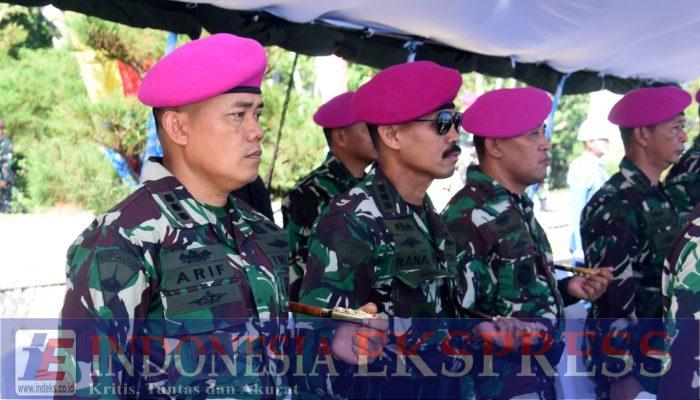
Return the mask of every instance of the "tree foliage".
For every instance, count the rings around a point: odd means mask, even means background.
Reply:
[[[551,136],[552,154],[551,170],[548,176],[548,179],[551,189],[567,187],[566,177],[570,162],[582,152],[582,144],[576,140],[578,130],[587,115],[589,100],[589,95],[567,95],[561,97],[559,101],[559,106],[555,114],[554,123],[554,129]]]
[[[59,202],[65,202],[78,205],[94,212],[104,212],[130,193],[130,189],[119,181],[116,173],[96,143],[88,140],[76,140],[65,137],[52,137],[35,143],[32,147],[26,149],[26,192],[25,206],[30,209],[46,206],[51,206]]]
[[[114,170],[100,150],[98,143],[112,137],[101,130],[99,121],[111,121],[119,126],[118,132],[130,131],[127,137],[133,137],[142,143],[143,135],[138,139],[138,124],[143,125],[143,115],[129,115],[125,99],[114,99],[118,104],[113,106],[109,103],[100,105],[90,103],[73,54],[69,51],[51,48],[34,50],[20,48],[18,60],[10,57],[0,58],[0,109],[6,125],[6,131],[13,140],[19,175],[13,193],[13,209],[30,211],[37,207],[51,206],[57,202],[69,202],[96,212],[103,211],[114,204],[129,190],[118,179]],[[134,147],[133,141],[126,140],[127,147]],[[123,122],[132,120],[132,126]]]
[[[151,29],[138,29],[92,17],[69,13],[67,21],[78,42],[96,51],[101,60],[117,60],[134,68],[140,76],[144,75],[153,63],[163,56],[167,33]]]
[[[8,55],[14,58],[18,58],[20,49],[24,48],[31,49],[35,49],[51,47],[54,30],[52,25],[42,15],[39,8],[29,8],[17,6],[0,5],[0,57]]]
[[[270,190],[275,197],[282,196],[297,180],[305,175],[324,159],[326,144],[321,128],[313,123],[312,116],[322,101],[315,96],[313,58],[300,55],[298,61],[284,127],[280,141],[280,146]],[[263,141],[263,154],[259,175],[265,177],[269,169],[277,134],[283,111],[284,100],[293,62],[294,54],[277,47],[266,48],[268,56],[268,72],[262,89],[265,108],[261,118],[261,126],[265,134]]]
[[[26,144],[54,136],[72,134],[75,124],[80,122],[66,117],[63,109],[66,104],[87,99],[86,91],[79,74],[76,59],[69,51],[50,48],[35,50],[21,49],[18,59],[8,57],[0,58],[0,103],[1,117],[5,122],[15,144]]]

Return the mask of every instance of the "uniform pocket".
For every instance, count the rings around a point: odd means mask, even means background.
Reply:
[[[509,241],[504,243],[499,246],[499,253],[498,264],[496,272],[498,277],[498,289],[499,297],[512,300],[516,300],[521,298],[522,291],[535,287],[537,284],[537,275],[536,260],[537,252],[532,242],[528,240]]]

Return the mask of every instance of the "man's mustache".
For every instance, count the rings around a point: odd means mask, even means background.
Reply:
[[[455,153],[459,155],[461,152],[461,148],[455,143],[447,150],[442,154],[443,158],[446,158],[452,155],[452,153]]]

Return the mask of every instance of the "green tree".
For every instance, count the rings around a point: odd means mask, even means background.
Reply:
[[[26,144],[49,137],[71,133],[76,122],[65,117],[60,106],[66,103],[87,99],[86,91],[81,78],[75,57],[68,51],[50,48],[34,50],[20,49],[18,60],[7,56],[0,59],[0,110],[14,142],[19,145]]]
[[[0,29],[0,51],[0,57],[5,57],[15,53],[21,43],[25,41],[28,35],[26,31],[19,25],[15,23],[8,23]]]
[[[14,58],[18,58],[20,48],[37,49],[51,47],[54,34],[54,29],[50,22],[43,17],[39,8],[30,8],[19,6],[0,5],[0,56],[8,54]]]
[[[24,48],[18,52],[18,59],[7,57],[0,59],[0,109],[8,131],[15,144],[15,157],[18,161],[19,176],[13,194],[14,203],[13,208],[17,211],[30,211],[38,207],[49,207],[58,202],[69,202],[96,212],[104,211],[122,198],[130,190],[119,179],[100,149],[99,142],[109,146],[107,140],[121,137],[104,134],[99,121],[110,121],[118,126],[117,132],[131,131],[127,136],[136,140],[121,139],[127,148],[139,151],[134,142],[143,142],[143,136],[139,139],[138,126],[143,124],[143,115],[128,114],[130,105],[110,104],[94,105],[89,102],[75,58],[70,51],[55,49],[44,49],[32,50]],[[129,102],[118,97],[114,102]],[[145,113],[147,109],[140,107],[141,112]]]
[[[111,94],[107,99],[96,102],[92,102],[85,98],[70,102],[63,103],[57,106],[66,119],[74,121],[70,132],[65,132],[64,137],[71,138],[75,140],[91,140],[102,146],[113,149],[132,164],[140,168],[140,158],[145,148],[147,134],[145,122],[150,115],[150,109],[140,104],[136,98],[126,98],[120,93]],[[132,171],[132,178],[138,182],[137,171]]]
[[[163,56],[167,33],[163,31],[134,28],[96,18],[73,13],[67,13],[67,24],[80,43],[95,50],[101,59],[119,61],[133,68],[140,76],[144,75],[153,63]]]
[[[348,63],[348,90],[353,91],[366,82],[380,70],[367,66],[360,64],[352,63]]]
[[[285,123],[280,142],[280,146],[270,190],[274,197],[280,197],[293,186],[295,182],[309,172],[322,161],[325,155],[326,144],[321,128],[313,123],[312,116],[322,101],[314,96],[314,67],[312,58],[300,55],[297,64],[295,75],[295,86],[292,90]],[[269,169],[283,108],[285,96],[294,57],[292,53],[277,47],[270,47],[266,49],[268,57],[268,71],[262,89],[265,108],[261,118],[261,125],[265,135],[263,142],[263,155],[259,174],[265,177]]]
[[[130,189],[119,181],[116,173],[98,145],[91,141],[57,136],[37,142],[26,150],[26,192],[27,198],[23,199],[25,206],[30,209],[54,205],[58,202],[66,202],[80,206],[97,213],[106,211],[129,193]]]
[[[552,147],[552,156],[551,169],[548,178],[551,189],[567,187],[566,177],[569,165],[572,160],[582,152],[582,144],[576,140],[578,129],[587,116],[589,97],[588,95],[565,95],[560,98],[559,102],[559,106],[554,119],[554,128],[551,139]]]

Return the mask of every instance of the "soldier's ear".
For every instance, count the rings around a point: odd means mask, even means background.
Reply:
[[[345,129],[341,128],[334,128],[331,132],[332,142],[334,146],[341,147],[346,147],[348,138],[347,132]]]
[[[643,148],[647,148],[649,143],[650,136],[652,133],[649,127],[637,127],[639,128],[634,128],[633,133],[633,137],[636,142],[640,144]]]
[[[484,141],[485,152],[489,154],[492,158],[499,159],[503,157],[503,150],[501,145],[501,141],[498,139],[490,138],[486,138]]]
[[[379,139],[388,147],[395,150],[399,150],[401,147],[401,143],[398,136],[398,125],[390,125],[386,126],[382,125],[378,127]]]
[[[185,121],[188,117],[186,113],[180,110],[174,109],[169,109],[163,112],[161,121],[162,123],[162,129],[166,137],[171,141],[176,144],[184,146],[188,143],[188,138],[187,131],[184,127]]]

